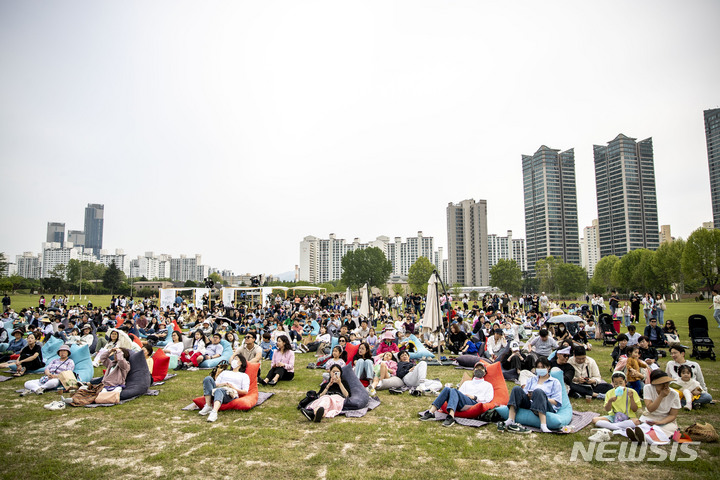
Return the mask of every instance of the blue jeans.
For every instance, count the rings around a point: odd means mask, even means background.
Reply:
[[[210,376],[206,376],[203,381],[203,392],[204,396],[211,396],[214,401],[219,401],[224,404],[229,402],[234,399],[226,394],[223,389],[217,389],[213,395],[212,390],[216,388],[216,384],[214,379]]]
[[[553,406],[550,403],[544,391],[539,389],[534,390],[530,399],[527,394],[520,386],[515,386],[512,391],[508,402],[508,406],[515,406],[516,411],[521,408],[528,409],[536,413],[536,414],[549,412],[554,412]]]
[[[476,404],[477,402],[471,399],[467,396],[453,388],[445,387],[441,392],[433,403],[433,404],[438,410],[447,402],[446,410],[455,412],[460,411],[466,406],[470,405],[471,406]]]
[[[371,380],[375,374],[373,369],[374,365],[373,360],[369,359],[358,359],[355,366],[354,370],[358,379],[362,379],[364,374],[364,378]]]
[[[720,309],[715,309],[717,310],[714,310],[713,316],[717,323],[720,328]]]
[[[626,315],[624,316],[625,320],[625,326],[627,327],[632,324],[631,317],[630,315]]]
[[[664,314],[664,310],[662,310],[658,308],[657,310],[656,308],[656,316],[658,323],[659,327],[663,325]]]

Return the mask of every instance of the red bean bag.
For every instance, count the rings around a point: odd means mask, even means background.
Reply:
[[[258,398],[257,375],[260,364],[254,363],[248,363],[246,369],[246,373],[250,378],[250,385],[248,394],[242,397],[235,399],[230,402],[221,405],[220,410],[250,410],[256,405]],[[192,401],[200,408],[205,407],[205,400],[204,395],[200,397],[196,398]]]
[[[346,364],[351,365],[352,365],[355,355],[356,355],[359,348],[359,345],[348,344],[345,348],[345,350],[347,354],[347,359]]]
[[[152,356],[153,360],[153,366],[152,377],[154,382],[158,382],[163,380],[166,376],[169,368],[170,357],[159,347]]]
[[[476,418],[486,411],[502,405],[507,405],[509,398],[509,392],[502,373],[500,362],[490,364],[486,364],[487,372],[484,378],[493,385],[494,393],[494,397],[492,401],[487,403],[480,403],[476,404],[469,409],[464,411],[459,411],[454,415],[459,418]],[[445,403],[440,410],[447,414],[446,405]]]
[[[128,334],[132,339],[134,343],[135,343],[142,348],[143,346],[143,344],[138,337],[132,334]]]

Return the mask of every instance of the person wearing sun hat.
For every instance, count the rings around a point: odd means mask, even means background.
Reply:
[[[58,376],[61,372],[74,370],[74,361],[70,358],[71,350],[69,346],[64,344],[58,350],[58,357],[52,361],[45,367],[44,374],[40,379],[26,381],[24,385],[25,391],[19,395],[23,396],[31,392],[40,395],[46,390],[57,388],[60,383]]]
[[[394,344],[395,336],[392,331],[385,331],[380,338],[381,342],[376,350],[375,355],[380,355],[386,352],[390,352],[395,353],[399,352],[399,347],[395,342]]]
[[[669,375],[661,370],[657,369],[650,374],[650,384],[645,385],[643,390],[645,407],[640,418],[641,425],[633,429],[628,428],[625,433],[628,438],[639,443],[645,442],[652,443],[647,435],[653,428],[660,442],[668,441],[678,428],[676,421],[677,415],[681,408],[679,394],[669,387],[672,379]]]

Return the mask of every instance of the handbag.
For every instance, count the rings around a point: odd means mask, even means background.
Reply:
[[[64,371],[57,374],[58,378],[64,389],[69,390],[78,387],[78,381],[73,371],[69,370]]]
[[[702,424],[700,423],[696,423],[688,427],[687,427],[683,433],[687,435],[694,441],[706,442],[710,443],[713,442],[717,442],[719,438],[717,433],[715,429],[711,424],[707,423]]]
[[[300,409],[305,408],[311,403],[318,398],[318,395],[316,391],[308,391],[305,396],[299,403],[297,408]]]
[[[100,391],[94,400],[94,403],[99,404],[118,404],[120,401],[120,395],[122,388],[117,387],[110,391],[109,391],[104,388]]]

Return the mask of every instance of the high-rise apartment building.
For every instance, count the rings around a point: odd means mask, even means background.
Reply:
[[[84,230],[85,236],[85,243],[84,247],[87,249],[92,249],[95,255],[99,257],[99,253],[103,246],[104,205],[98,204],[88,204],[85,210]]]
[[[594,145],[594,154],[600,247],[601,257],[612,255],[622,256],[629,251],[642,248],[657,249],[659,245],[659,235],[652,137],[639,142],[620,133],[615,139],[609,142],[607,146]]]
[[[72,244],[68,242],[62,245],[58,242],[43,242],[42,247],[41,278],[47,278],[51,276],[50,273],[59,265],[67,265],[71,259],[82,261],[87,261],[96,262],[96,258],[89,254],[84,253],[82,247],[76,247]]]
[[[35,255],[31,252],[25,252],[21,255],[16,255],[17,274],[25,278],[40,279],[42,274],[42,256],[39,254]]]
[[[125,253],[123,249],[116,249],[114,255],[107,250],[101,250],[99,257],[99,262],[107,267],[108,267],[114,262],[116,267],[122,271],[127,275],[131,274],[130,273],[130,264]]]
[[[583,237],[580,242],[581,248],[581,265],[587,272],[589,277],[592,277],[594,273],[594,269],[600,258],[599,241],[599,235],[598,220],[594,219],[591,226],[588,226],[583,229]]]
[[[704,110],[704,119],[710,178],[711,197],[714,226],[720,227],[720,109]]]
[[[52,222],[48,222],[47,226],[46,243],[58,243],[62,247],[65,243],[65,223]]]
[[[72,230],[68,230],[67,235],[67,241],[71,243],[76,246],[85,247],[85,235],[84,231]]]
[[[465,286],[489,286],[488,232],[487,227],[487,200],[480,200],[468,199],[457,204],[449,203],[446,210],[447,214],[448,249],[448,280],[451,285],[458,284]]]
[[[661,225],[659,235],[659,242],[661,245],[665,243],[673,243],[674,239],[671,234],[671,225]]]
[[[527,270],[534,276],[536,261],[552,256],[560,258],[565,262],[580,265],[580,253],[578,227],[576,181],[574,155],[574,149],[560,151],[543,145],[532,155],[522,155],[524,198],[526,233]]]
[[[165,278],[171,278],[170,255],[156,255],[152,252],[145,252],[144,256],[140,256],[130,261],[130,277],[135,278],[144,277],[150,280]]]
[[[524,239],[514,239],[512,235],[512,231],[508,229],[507,236],[504,237],[493,234],[488,235],[488,255],[490,268],[497,264],[500,259],[510,260],[514,260],[522,272],[527,270],[527,260]]]

